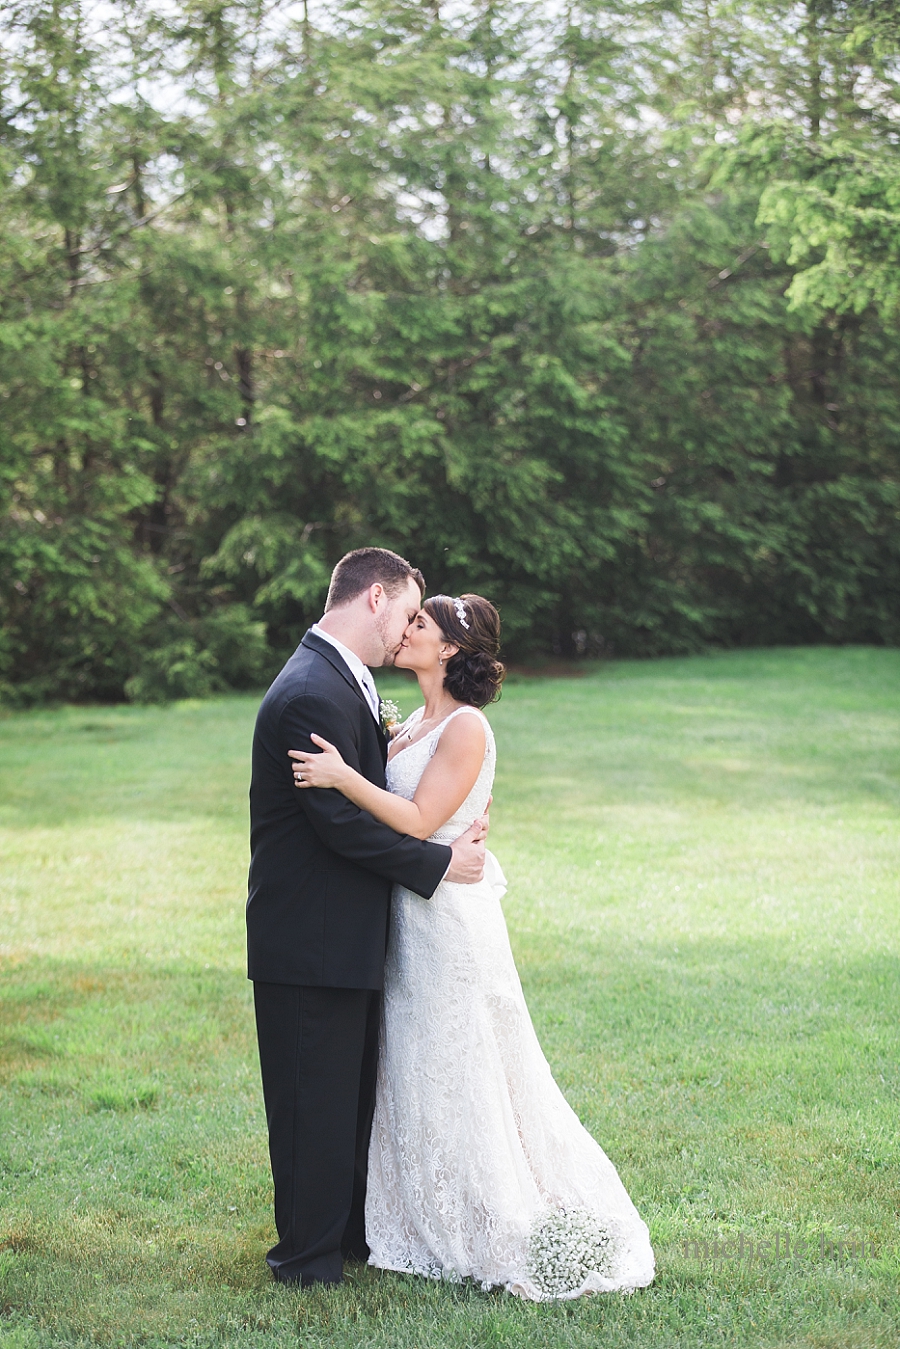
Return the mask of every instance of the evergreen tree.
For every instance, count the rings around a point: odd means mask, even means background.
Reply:
[[[897,143],[898,35],[892,6],[858,0],[646,0],[642,3],[367,0],[264,6],[257,0],[117,0],[98,17],[78,0],[22,0],[3,9],[0,63],[0,679],[5,697],[169,697],[261,683],[320,612],[332,564],[350,547],[380,542],[416,559],[434,588],[483,590],[502,606],[507,654],[684,651],[712,643],[898,639]]]

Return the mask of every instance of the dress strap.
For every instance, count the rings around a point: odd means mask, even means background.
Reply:
[[[490,724],[482,712],[478,709],[470,705],[465,705],[456,709],[445,718],[423,738],[431,742],[429,754],[432,758],[436,751],[446,726],[457,716],[464,713],[473,713],[479,718],[484,729],[485,737],[485,757],[492,752],[493,739]]]
[[[429,734],[437,733],[438,740],[449,722],[459,715],[465,713],[471,713],[477,716],[485,729],[486,735],[489,740],[490,734],[490,724],[482,711],[474,706],[469,705],[465,705],[456,709],[440,722]]]
[[[443,726],[460,714],[465,713],[474,713],[482,722],[487,722],[487,719],[481,710],[471,705],[463,705],[452,712],[442,721],[441,725]]]

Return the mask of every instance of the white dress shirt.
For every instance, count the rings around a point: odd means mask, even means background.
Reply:
[[[371,673],[359,657],[335,637],[325,631],[316,623],[312,625],[311,631],[334,647],[338,652],[354,677],[363,693],[375,719],[380,724],[380,702]]]

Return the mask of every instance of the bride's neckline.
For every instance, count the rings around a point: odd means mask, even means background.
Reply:
[[[460,712],[466,710],[470,710],[477,713],[478,709],[468,704],[463,704],[455,708],[438,722],[431,729],[415,740],[411,740],[409,744],[397,749],[393,754],[388,753],[387,763],[390,763],[414,747],[428,740],[433,733],[445,725],[449,720]],[[424,708],[419,708],[409,715],[412,717],[424,711]]]

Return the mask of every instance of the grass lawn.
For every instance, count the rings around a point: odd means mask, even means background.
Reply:
[[[235,697],[162,709],[73,707],[0,719],[0,1346],[18,1349],[73,1343],[424,1348],[435,1346],[775,1346],[894,1347],[900,1338],[898,1208],[900,1077],[900,918],[897,905],[900,712],[900,651],[801,649],[600,666],[579,679],[514,679],[491,716],[500,747],[491,843],[511,881],[505,911],[537,1031],[567,1097],[612,1158],[652,1231],[660,1273],[644,1293],[537,1306],[465,1286],[438,1285],[355,1267],[342,1289],[306,1294],[271,1285],[262,1258],[274,1237],[260,1089],[243,948],[248,752],[256,698]],[[383,692],[412,707],[417,693],[399,675],[379,680]]]

